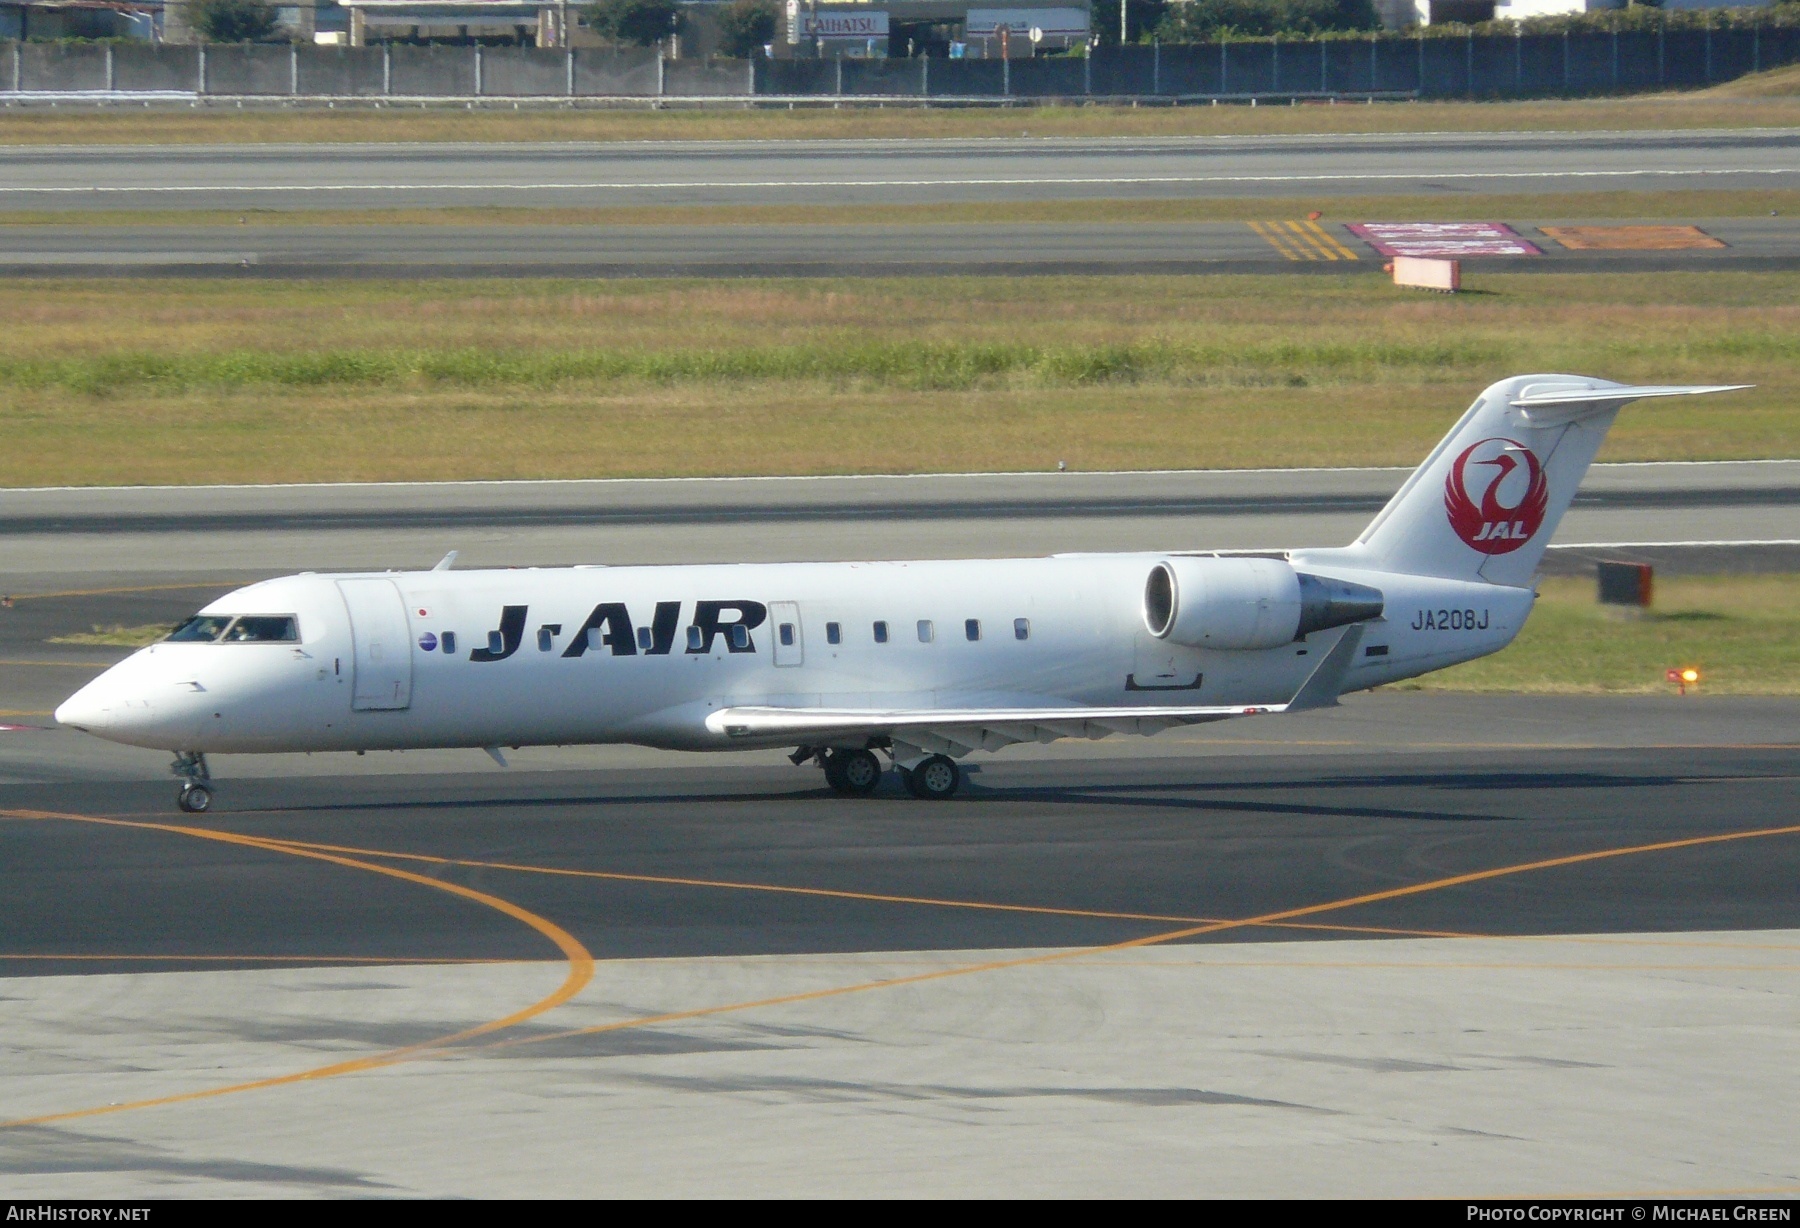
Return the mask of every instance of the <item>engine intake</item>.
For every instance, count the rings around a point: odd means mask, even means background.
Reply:
[[[1173,558],[1153,565],[1145,586],[1143,608],[1146,627],[1154,636],[1187,646],[1235,650],[1269,649],[1302,639],[1314,632],[1379,617],[1384,609],[1384,595],[1373,587],[1295,571],[1285,560],[1264,558],[1208,558]]]

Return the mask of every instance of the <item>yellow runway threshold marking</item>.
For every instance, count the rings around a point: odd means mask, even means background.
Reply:
[[[265,850],[365,871],[440,890],[489,907],[531,927],[555,944],[567,960],[568,971],[562,984],[548,996],[505,1016],[447,1035],[368,1056],[283,1075],[164,1096],[2,1121],[0,1128],[37,1125],[210,1099],[230,1094],[294,1084],[385,1067],[439,1047],[456,1044],[525,1022],[569,1001],[593,979],[594,957],[581,943],[556,924],[517,905],[481,891],[392,867],[238,834],[179,825],[115,819],[59,812],[2,810],[0,817],[18,820],[55,820],[184,835]]]
[[[1292,221],[1250,221],[1249,227],[1290,261],[1357,261],[1358,255],[1315,221],[1308,219]]]

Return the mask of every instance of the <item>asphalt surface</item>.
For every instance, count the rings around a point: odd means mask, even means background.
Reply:
[[[1319,223],[1337,247],[1297,245],[1284,252],[1247,223],[696,226],[279,226],[260,218],[255,226],[0,226],[0,276],[482,277],[865,276],[1301,273],[1377,273],[1386,259],[1339,222]],[[1697,219],[1702,230],[1726,246],[1664,251],[1570,251],[1538,231],[1539,225],[1627,225],[1631,222],[1498,218],[1541,247],[1542,255],[1466,259],[1470,271],[1568,272],[1790,269],[1800,267],[1800,218]]]
[[[1295,195],[1321,191],[1336,195],[1696,188],[1735,189],[1791,186],[1800,172],[1800,131],[1778,129],[1651,132],[1352,135],[1340,136],[673,143],[462,145],[297,145],[8,148],[0,151],[0,208],[139,208],[539,206],[933,202]]]
[[[1165,922],[1004,911],[1001,906],[1191,918],[1245,918],[1489,867],[1789,823],[1800,745],[1571,750],[1468,750],[1417,754],[1287,753],[1252,757],[988,760],[965,795],[945,805],[919,804],[894,787],[871,799],[838,799],[810,769],[730,767],[579,772],[229,779],[208,830],[454,859],[621,876],[602,879],[438,865],[432,872],[554,919],[600,959],[1100,945],[1167,928]],[[166,785],[88,782],[0,788],[0,809],[98,815],[164,826],[103,828],[73,820],[0,821],[0,976],[182,967],[182,956],[227,956],[226,968],[289,960],[540,959],[555,952],[508,916],[415,885],[271,852],[181,837]],[[1783,928],[1799,924],[1800,838],[1607,861],[1362,907],[1313,925],[1225,932],[1225,941],[1369,936],[1355,927],[1493,935]],[[1415,712],[1386,714],[1408,724],[1481,713],[1524,729],[1518,704],[1407,698]],[[1757,738],[1795,735],[1800,705],[1789,704],[1761,721]],[[1553,730],[1585,707],[1533,701],[1538,729]],[[990,905],[978,908],[779,892],[778,888]],[[1311,738],[1331,737],[1330,718],[1307,722]],[[1652,731],[1660,712],[1633,718]]]

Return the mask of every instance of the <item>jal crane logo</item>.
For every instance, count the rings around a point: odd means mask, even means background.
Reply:
[[[1445,485],[1445,510],[1451,527],[1469,547],[1486,555],[1500,555],[1518,549],[1538,531],[1546,515],[1548,502],[1548,483],[1538,459],[1527,447],[1507,438],[1493,437],[1478,441],[1462,452],[1453,463]]]

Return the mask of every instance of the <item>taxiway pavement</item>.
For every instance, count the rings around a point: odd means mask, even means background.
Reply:
[[[1456,194],[1475,190],[1515,193],[1681,188],[1732,189],[1792,186],[1800,172],[1800,129],[1719,129],[1645,132],[1455,133],[1164,138],[1049,138],[526,144],[483,144],[8,147],[0,151],[0,208],[143,208],[549,206],[923,202],[1329,194]]]
[[[268,757],[227,770],[220,810],[198,825],[167,813],[168,786],[74,733],[1,734],[0,983],[10,1022],[0,1061],[0,1189],[13,1196],[908,1193],[1441,1195],[1793,1193],[1800,921],[1791,887],[1800,859],[1791,801],[1800,750],[1800,704],[1790,700],[1565,699],[1390,694],[1265,727],[998,756],[953,803],[835,798],[805,771],[767,761],[700,767],[643,751],[577,767],[569,751],[472,772],[431,756],[342,757],[325,771]],[[35,782],[13,771],[21,757],[62,765]],[[70,749],[34,755],[20,736]]]

